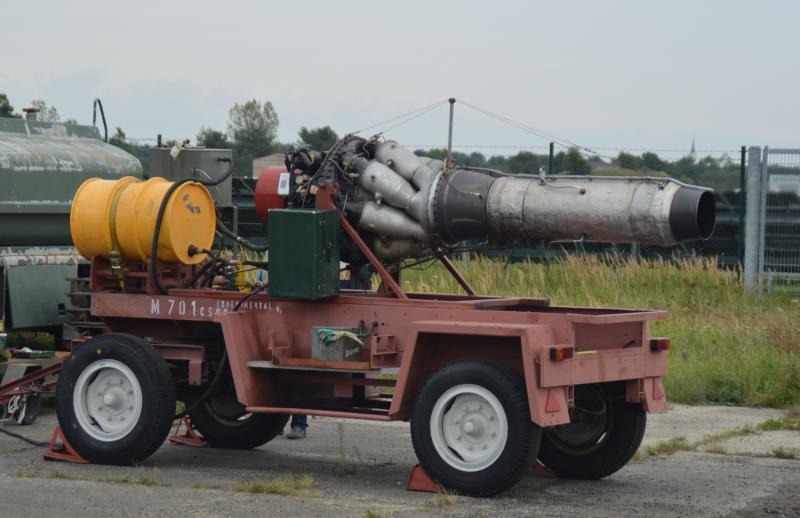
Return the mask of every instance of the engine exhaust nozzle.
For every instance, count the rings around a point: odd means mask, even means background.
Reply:
[[[711,190],[692,186],[667,178],[639,177],[554,176],[545,179],[507,176],[495,178],[473,171],[460,170],[455,174],[448,172],[438,182],[435,197],[434,226],[441,237],[452,241],[488,237],[511,239],[539,239],[553,241],[577,241],[619,243],[637,243],[662,246],[671,246],[684,241],[708,238],[714,230],[715,208]]]

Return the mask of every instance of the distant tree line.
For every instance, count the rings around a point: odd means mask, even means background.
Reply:
[[[280,143],[277,137],[279,118],[271,102],[252,99],[230,107],[227,128],[223,130],[202,126],[195,138],[197,145],[212,148],[233,150],[235,171],[240,175],[249,176],[254,158],[274,153],[280,153],[303,147],[324,151],[330,149],[340,136],[329,126],[314,128],[301,127],[296,142]],[[702,185],[725,191],[732,191],[739,187],[739,163],[726,156],[697,158],[691,154],[674,161],[665,160],[654,152],[645,152],[639,155],[620,151],[616,157],[610,158],[588,154],[575,146],[553,154],[553,174],[611,175],[616,176],[632,175],[669,176],[688,183]],[[478,152],[466,153],[455,151],[452,157],[458,165],[495,169],[512,174],[537,174],[541,168],[547,172],[549,165],[549,155],[523,151],[510,156],[500,155],[487,156]],[[122,128],[118,127],[108,141],[136,156],[147,166],[148,146],[130,140]],[[37,119],[55,122],[62,121],[56,109],[47,105],[43,100],[33,100],[31,105],[39,110]],[[5,94],[0,93],[0,117],[19,117]],[[442,159],[448,154],[445,148],[415,149],[416,154]],[[175,142],[164,142],[163,145],[172,146]]]
[[[622,151],[615,157],[609,158],[586,154],[575,147],[555,153],[553,159],[553,174],[572,174],[606,176],[658,176],[671,177],[687,183],[706,186],[723,191],[732,191],[739,188],[740,163],[725,155],[719,158],[711,156],[697,158],[690,154],[672,162],[664,159],[654,152],[647,152],[637,155]],[[452,155],[455,163],[465,166],[496,169],[509,174],[537,174],[541,169],[548,173],[549,159],[548,154],[538,154],[527,151],[521,151],[513,155],[493,155],[488,157],[478,152],[466,153],[454,151]],[[447,154],[447,149],[434,148],[414,150],[416,155],[444,159]]]

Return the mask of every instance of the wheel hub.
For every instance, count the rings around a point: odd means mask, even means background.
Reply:
[[[477,385],[459,385],[448,390],[437,402],[431,416],[431,429],[434,446],[442,458],[450,465],[464,471],[478,471],[487,467],[497,460],[505,446],[508,432],[506,416],[501,403],[491,392]]]
[[[87,367],[81,374],[76,383],[73,401],[78,421],[84,431],[96,439],[103,441],[111,441],[119,439],[128,434],[136,424],[142,411],[142,400],[141,387],[135,374],[124,364],[116,360],[98,360]]]

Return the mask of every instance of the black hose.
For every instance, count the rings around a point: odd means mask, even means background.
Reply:
[[[208,187],[214,186],[223,182],[229,178],[233,172],[232,162],[228,159],[219,159],[222,161],[227,161],[229,165],[228,170],[216,180],[212,181],[207,181],[191,178],[183,178],[173,183],[166,192],[161,202],[157,216],[154,230],[149,263],[150,276],[152,284],[160,294],[166,294],[166,290],[161,285],[157,270],[158,262],[158,247],[161,228],[166,207],[172,195],[178,187],[188,182],[196,182]]]
[[[200,278],[212,265],[216,265],[218,259],[213,254],[209,254],[210,256],[210,260],[195,272],[192,277],[183,284],[181,288],[189,288],[193,286]]]
[[[217,219],[217,230],[222,234],[234,240],[235,242],[244,247],[257,252],[260,252],[268,250],[268,245],[256,245],[252,243],[246,239],[236,234],[232,231],[221,221]]]
[[[0,432],[23,441],[34,446],[43,447],[50,445],[48,442],[44,442],[36,441],[20,434],[6,430],[5,428],[0,427]]]
[[[227,366],[228,362],[227,348],[224,348],[222,357],[213,379],[204,393],[181,412],[175,415],[173,419],[180,419],[195,409],[210,396],[217,386],[222,378],[222,374]],[[249,293],[237,302],[232,311],[237,312],[243,303],[255,295],[265,290],[268,285],[262,285]]]

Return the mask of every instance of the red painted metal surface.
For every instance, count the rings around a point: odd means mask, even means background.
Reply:
[[[256,184],[254,197],[256,213],[262,223],[267,224],[268,220],[268,213],[269,209],[286,208],[286,197],[278,194],[280,175],[288,171],[285,166],[271,166],[264,169],[259,176]]]
[[[197,434],[188,416],[184,416],[178,423],[176,426],[175,433],[168,438],[169,442],[173,444],[195,447],[205,447],[209,445],[204,439]],[[185,430],[182,434],[180,431],[182,426]]]
[[[445,492],[441,485],[434,481],[420,465],[416,464],[411,470],[407,484],[407,490],[409,491],[435,493],[443,493]]]
[[[405,299],[367,295],[344,294],[334,299],[310,302],[275,298],[263,293],[250,298],[235,314],[233,308],[243,295],[235,292],[196,290],[171,290],[168,295],[94,293],[92,299],[92,314],[103,317],[110,329],[152,336],[163,330],[179,328],[190,334],[192,322],[218,325],[229,357],[237,398],[252,412],[300,413],[379,420],[407,419],[419,387],[436,368],[462,357],[483,356],[504,363],[525,377],[532,419],[542,427],[569,423],[570,387],[576,384],[644,380],[640,393],[650,411],[659,411],[667,404],[658,380],[666,373],[666,352],[650,351],[648,321],[665,317],[665,312],[612,310],[546,306],[542,300],[481,297],[451,297],[411,296]],[[394,394],[386,416],[355,409],[329,409],[288,401],[282,392],[281,359],[295,368],[311,357],[311,327],[320,326],[358,327],[361,321],[373,333],[362,347],[363,361],[375,375],[385,368],[399,368]],[[325,374],[338,393],[354,390],[353,375],[330,367]],[[548,350],[555,345],[576,347],[575,357],[552,362]],[[270,370],[248,366],[250,362],[274,362]],[[625,397],[635,400],[637,390],[629,387]]]
[[[56,426],[47,451],[43,454],[43,459],[49,461],[62,461],[81,464],[89,464],[88,460],[84,459],[70,444],[63,434],[60,426]]]
[[[0,386],[0,405],[7,404],[11,398],[20,395],[26,395],[38,393],[51,390],[54,384],[44,382],[46,377],[57,374],[62,369],[62,363],[58,362],[48,367],[40,369]]]

